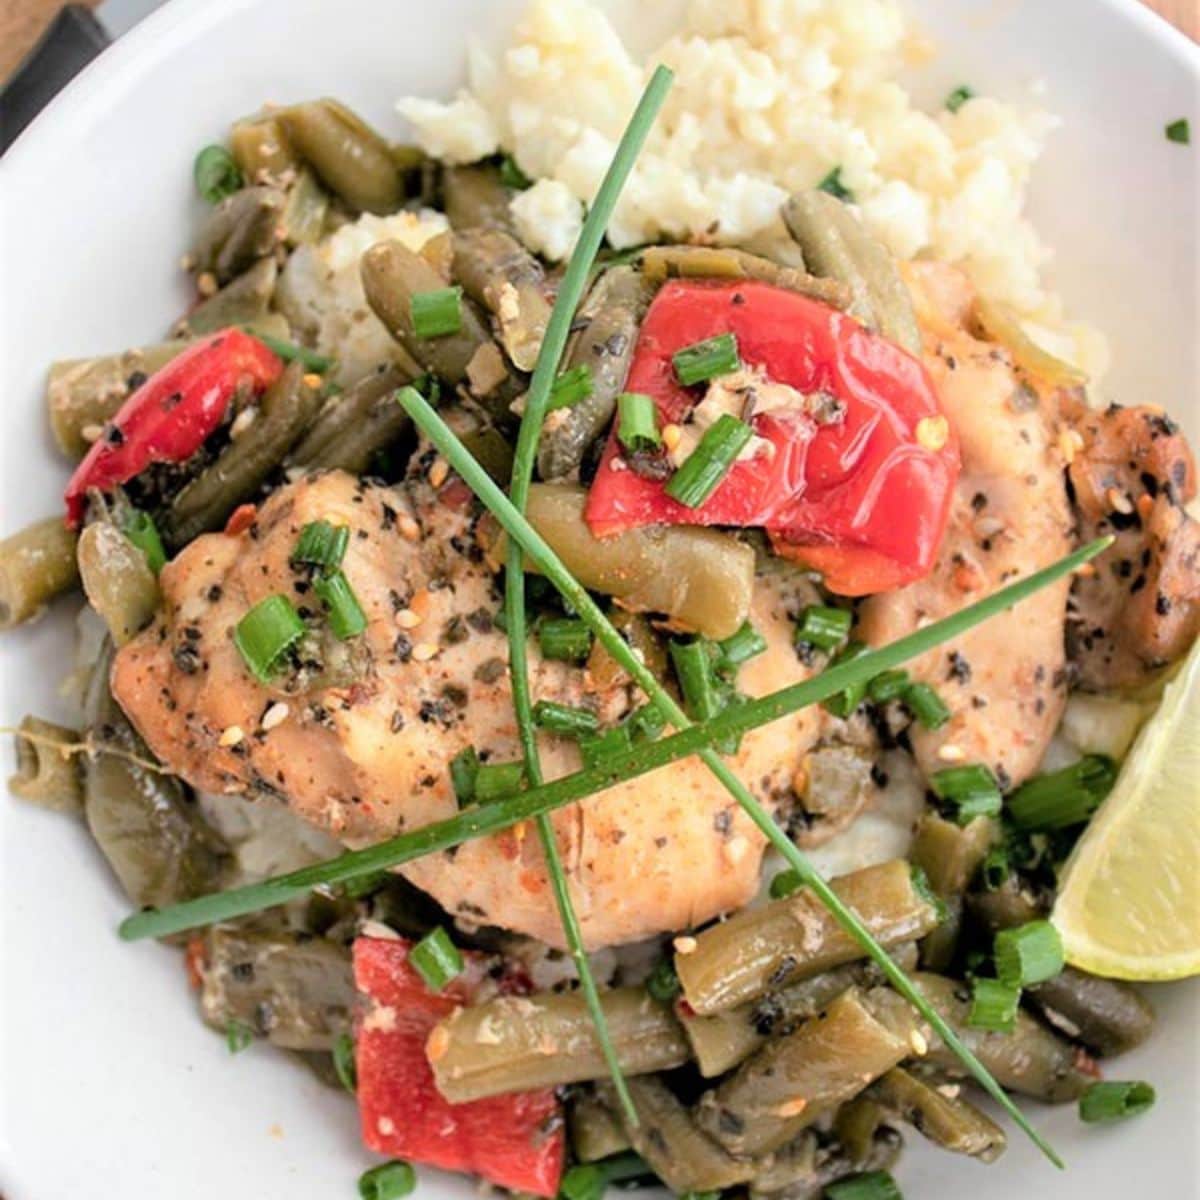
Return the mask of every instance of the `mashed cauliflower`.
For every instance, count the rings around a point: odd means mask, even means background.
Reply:
[[[899,258],[931,257],[963,266],[983,292],[1014,307],[1046,347],[1097,374],[1103,365],[1104,343],[1093,331],[1063,321],[1060,301],[1039,277],[1048,253],[1023,215],[1028,175],[1057,119],[984,96],[970,99],[956,111],[919,112],[894,76],[919,48],[896,0],[690,0],[683,27],[647,59],[671,66],[676,82],[610,222],[608,238],[617,249],[661,238],[709,237],[736,244],[773,225],[789,192],[814,186],[836,166],[867,224]],[[528,246],[552,261],[567,256],[647,77],[648,66],[634,61],[601,9],[585,0],[532,0],[508,49],[497,57],[476,43],[469,50],[469,89],[447,104],[408,98],[398,105],[428,152],[450,161],[469,162],[504,149],[536,183],[513,200],[513,221]]]

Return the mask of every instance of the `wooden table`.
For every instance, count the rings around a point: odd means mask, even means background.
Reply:
[[[0,0],[0,80],[5,79],[21,60],[62,4],[62,0]],[[1200,40],[1200,0],[1143,0],[1147,5],[1160,13],[1194,39]],[[83,0],[90,8],[98,7],[100,0]],[[1042,0],[1051,4],[1055,0]]]

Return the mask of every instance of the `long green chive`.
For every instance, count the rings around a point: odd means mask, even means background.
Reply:
[[[532,186],[532,181],[521,169],[511,154],[505,154],[502,158],[499,171],[501,183],[512,190],[525,190]]]
[[[290,562],[314,566],[330,572],[339,567],[344,557],[349,539],[349,529],[347,525],[335,526],[324,520],[318,520],[307,524],[303,527],[290,558]]]
[[[977,976],[973,981],[971,1005],[966,1022],[970,1027],[992,1032],[1011,1032],[1015,1027],[1020,997],[1020,990],[996,979]]]
[[[713,673],[713,664],[708,643],[698,640],[687,642],[672,640],[669,647],[671,660],[684,700],[684,707],[690,717],[698,721],[704,721],[716,715],[723,706]]]
[[[803,610],[796,626],[795,642],[807,644],[828,652],[836,649],[843,644],[848,636],[853,620],[853,615],[849,610],[820,605],[810,605]]]
[[[626,450],[634,453],[654,450],[663,444],[659,429],[657,410],[651,397],[642,393],[623,392],[617,397],[617,409],[618,419],[617,434],[619,442]]]
[[[593,635],[584,623],[576,618],[553,618],[541,622],[538,628],[538,639],[541,652],[544,658],[565,661],[582,661],[590,653]]]
[[[869,682],[864,681],[823,702],[823,707],[833,715],[842,718],[848,718],[864,700]],[[870,647],[858,642],[849,642],[834,659],[833,663],[837,665],[863,658],[871,653]]]
[[[474,746],[468,746],[451,759],[449,768],[453,790],[460,807],[471,803],[475,798],[476,781],[480,765],[479,756]]]
[[[417,1182],[415,1170],[409,1163],[401,1160],[395,1160],[370,1169],[361,1175],[358,1182],[358,1189],[360,1200],[400,1200],[413,1192]]]
[[[601,766],[610,761],[616,756],[629,750],[632,743],[629,727],[623,725],[617,725],[602,733],[580,739],[580,750],[585,767]]]
[[[840,165],[835,165],[822,179],[816,186],[816,189],[827,193],[844,202],[854,202],[854,193],[843,184],[841,176],[842,169]]]
[[[772,899],[782,899],[793,894],[803,886],[803,880],[797,871],[789,869],[776,873],[769,884],[769,894]]]
[[[343,571],[339,569],[328,575],[320,575],[312,581],[313,591],[329,610],[327,614],[329,625],[336,638],[345,641],[362,634],[367,627],[367,620],[355,593]]]
[[[892,1177],[887,1171],[878,1170],[841,1178],[828,1185],[824,1191],[824,1196],[829,1200],[903,1200],[902,1193]]]
[[[421,977],[430,990],[438,993],[464,970],[464,961],[460,952],[443,927],[438,926],[413,946],[408,955],[408,961]]]
[[[547,411],[573,406],[592,395],[594,388],[594,382],[590,367],[586,363],[561,373],[555,380],[551,388]]]
[[[938,798],[954,806],[955,817],[959,824],[965,825],[979,815],[992,816],[1001,812],[1002,798],[995,778],[989,769],[981,764],[968,764],[962,766],[946,768],[933,773],[929,781],[931,789]]]
[[[740,364],[737,341],[734,333],[728,332],[713,336],[678,350],[671,356],[677,380],[684,386],[691,386],[737,370]]]
[[[747,621],[734,634],[718,643],[719,655],[718,667],[723,670],[732,670],[766,651],[767,645],[765,638]]]
[[[681,985],[671,957],[665,957],[658,962],[646,980],[646,988],[652,997],[662,1003],[671,1003],[681,992]]]
[[[1011,874],[1011,866],[1008,849],[1003,846],[997,846],[988,851],[980,867],[980,877],[986,890],[997,890],[1007,881]]]
[[[1155,1089],[1148,1083],[1140,1081],[1107,1081],[1091,1084],[1079,1098],[1078,1109],[1081,1120],[1090,1123],[1108,1122],[1122,1120],[1148,1111],[1154,1104],[1156,1097]]]
[[[944,103],[945,108],[952,113],[956,113],[968,100],[974,98],[976,93],[967,85],[960,85],[951,91],[946,97]]]
[[[143,553],[152,572],[157,575],[168,560],[155,521],[148,513],[135,509],[128,514],[122,525],[122,529],[126,537]]]
[[[415,293],[410,297],[410,313],[414,336],[419,339],[424,340],[459,332],[462,326],[462,288],[456,286]]]
[[[1174,143],[1186,145],[1190,144],[1190,125],[1187,118],[1180,118],[1166,125],[1164,131],[1166,139]]]
[[[1006,799],[1005,807],[1014,824],[1026,831],[1046,831],[1071,827],[1086,822],[1111,789],[1116,780],[1116,766],[1110,758],[1097,755],[1089,755],[1061,770],[1036,776],[1019,787]]]
[[[561,1200],[602,1200],[608,1184],[640,1178],[654,1174],[651,1169],[636,1153],[628,1152],[592,1163],[570,1167],[562,1177],[558,1194]]]
[[[335,1039],[332,1055],[335,1072],[340,1083],[350,1094],[356,1094],[357,1084],[355,1045],[352,1035],[344,1032]]]
[[[669,497],[689,508],[697,508],[715,491],[752,435],[751,426],[724,412],[703,434],[697,446],[668,481],[664,490]]]
[[[247,666],[260,682],[267,682],[280,659],[305,633],[305,625],[287,597],[276,593],[259,602],[242,617],[234,631],[234,642]]]
[[[252,327],[243,326],[244,329],[284,361],[299,361],[307,371],[319,374],[324,374],[331,370],[335,364],[335,359],[318,353],[300,345],[259,332]]]
[[[594,713],[586,709],[544,700],[540,700],[533,707],[533,717],[534,723],[550,732],[569,737],[580,737],[595,734],[599,726],[598,718]]]
[[[484,763],[477,768],[474,781],[473,798],[477,803],[488,803],[514,795],[522,789],[526,781],[526,770],[523,762]]]
[[[204,147],[196,156],[193,167],[194,182],[201,197],[208,203],[215,204],[243,187],[243,177],[232,155],[225,147],[215,144]]]
[[[901,698],[910,686],[908,672],[902,669],[884,672],[872,679],[867,689],[868,696],[874,703],[883,704]]]
[[[949,710],[935,690],[928,683],[918,682],[910,685],[903,694],[903,702],[921,725],[930,730],[939,728],[949,720],[950,714]]]
[[[1054,926],[1047,920],[1035,920],[1018,927],[1001,930],[995,936],[993,954],[997,977],[1004,983],[1015,988],[1030,986],[1046,981],[1060,974],[1065,964],[1064,952],[1060,936]]]

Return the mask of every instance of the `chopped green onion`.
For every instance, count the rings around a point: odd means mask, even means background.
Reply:
[[[558,374],[551,387],[547,411],[570,407],[592,395],[594,388],[594,382],[590,367],[586,363]]]
[[[973,980],[971,1007],[966,1021],[970,1027],[993,1032],[1011,1032],[1015,1027],[1020,997],[1020,990],[993,978],[977,977]]]
[[[599,726],[598,717],[588,709],[542,700],[536,703],[533,708],[533,721],[539,726],[549,731],[563,736],[578,737],[596,733]]]
[[[345,1090],[352,1094],[356,1094],[357,1086],[355,1047],[354,1039],[350,1033],[342,1032],[335,1040],[332,1052],[335,1074]]]
[[[359,635],[367,629],[367,620],[355,593],[343,571],[339,569],[328,575],[321,575],[313,580],[313,591],[327,607],[329,625],[337,639],[344,641]]]
[[[1116,767],[1111,759],[1098,755],[1089,755],[1061,770],[1036,776],[1019,787],[1007,798],[1006,807],[1013,822],[1023,830],[1042,831],[1066,828],[1086,822],[1111,789],[1116,779]]]
[[[1003,846],[997,846],[988,851],[982,862],[980,870],[983,885],[988,890],[997,890],[1007,881],[1011,874],[1011,866],[1008,849]]]
[[[849,610],[819,605],[810,605],[804,609],[796,626],[795,639],[796,643],[806,643],[825,651],[832,651],[844,643],[852,626],[853,615]]]
[[[538,629],[539,647],[544,658],[562,661],[581,661],[587,657],[591,650],[593,635],[584,622],[576,618],[553,618],[541,622]]]
[[[903,1200],[902,1193],[892,1177],[887,1171],[878,1170],[842,1178],[828,1185],[824,1191],[824,1196],[829,1200]]]
[[[968,100],[974,98],[976,94],[968,85],[961,85],[951,91],[947,96],[944,102],[945,108],[952,113],[956,113]]]
[[[415,293],[410,298],[410,314],[415,338],[424,340],[459,332],[462,326],[462,288],[456,286]]]
[[[632,744],[629,728],[624,725],[617,725],[600,734],[580,739],[579,745],[585,768],[600,766],[617,755],[628,752]]]
[[[408,962],[417,972],[431,991],[439,992],[464,970],[464,959],[444,928],[439,925],[413,946],[408,955]]]
[[[1148,1111],[1154,1104],[1156,1097],[1155,1089],[1148,1083],[1140,1081],[1106,1081],[1091,1084],[1079,1098],[1078,1110],[1081,1120],[1090,1123],[1110,1122],[1125,1119]]]
[[[1180,118],[1168,124],[1164,130],[1166,139],[1174,143],[1188,145],[1190,141],[1190,126],[1187,118]]]
[[[792,869],[786,869],[775,874],[772,879],[769,886],[769,894],[772,899],[781,899],[791,895],[803,886],[803,880],[798,872]]]
[[[653,998],[663,1003],[670,1003],[681,993],[681,985],[674,966],[670,958],[663,958],[657,964],[646,980],[646,988]]]
[[[722,669],[731,670],[739,667],[744,663],[766,651],[767,644],[765,639],[747,620],[736,633],[718,643],[719,652],[719,665]]]
[[[935,690],[928,683],[918,682],[910,684],[903,696],[903,702],[921,725],[928,729],[937,729],[946,723],[950,716],[949,710]]]
[[[127,515],[122,527],[125,536],[143,553],[152,572],[157,575],[167,561],[165,550],[153,518],[148,513],[135,509]]]
[[[713,665],[710,650],[710,643],[702,640],[686,641],[672,640],[669,646],[670,657],[683,697],[685,710],[693,720],[704,721],[716,715],[724,707],[712,669]]]
[[[650,451],[661,446],[662,440],[657,421],[657,409],[651,397],[642,393],[622,392],[617,399],[618,423],[618,440],[625,449],[631,452]]]
[[[592,1163],[572,1167],[563,1175],[559,1188],[559,1200],[602,1200],[608,1184],[642,1177],[653,1174],[648,1166],[636,1153],[628,1152]]]
[[[666,728],[666,721],[661,712],[653,705],[643,705],[631,713],[626,720],[633,742],[656,741]]]
[[[996,934],[993,949],[997,977],[1010,987],[1018,988],[1035,985],[1055,977],[1063,970],[1065,959],[1061,939],[1055,927],[1048,920],[1034,920],[1019,927],[1002,930]]]
[[[868,685],[866,680],[823,701],[823,707],[832,715],[842,718],[848,718],[858,707],[865,697]],[[871,648],[862,643],[850,642],[834,657],[829,666],[840,666],[872,653]]]
[[[999,813],[1002,806],[1002,797],[995,779],[990,770],[981,764],[968,764],[963,766],[946,768],[933,773],[929,781],[931,789],[938,798],[955,806],[955,818],[960,825],[965,825],[978,816],[991,816]]]
[[[306,524],[303,528],[291,556],[290,562],[316,566],[328,572],[339,567],[344,557],[349,539],[349,529],[347,525],[334,526],[323,519]]]
[[[470,804],[475,798],[476,781],[480,766],[480,762],[476,748],[472,745],[462,750],[451,759],[449,768],[453,790],[460,807]]]
[[[238,1054],[248,1048],[254,1040],[254,1032],[249,1026],[231,1017],[226,1026],[226,1043],[230,1054]]]
[[[382,870],[368,875],[362,876],[349,880],[342,884],[340,890],[348,898],[358,900],[369,896],[382,887],[390,877],[390,872]]]
[[[753,434],[749,425],[724,412],[702,435],[700,442],[669,480],[664,489],[667,495],[688,508],[698,508],[715,491]]]
[[[837,164],[816,186],[817,190],[825,192],[844,202],[854,202],[854,193],[843,184],[841,177],[842,166]]]
[[[300,345],[259,332],[251,327],[245,330],[284,361],[298,361],[309,371],[319,374],[327,373],[335,364],[335,359],[318,353]]]
[[[514,190],[525,190],[532,186],[532,181],[521,169],[511,154],[504,154],[500,166],[500,179],[503,185]]]
[[[194,182],[200,195],[208,203],[215,204],[243,187],[243,177],[232,155],[225,147],[215,144],[204,147],[196,156],[193,167]]]
[[[910,685],[907,671],[903,669],[895,669],[882,673],[871,680],[867,690],[870,699],[877,704],[883,704],[900,698],[908,689]]]
[[[518,762],[491,763],[481,764],[475,773],[473,797],[477,803],[485,803],[511,796],[522,790],[526,781],[524,763]]]
[[[408,1163],[401,1160],[395,1160],[375,1167],[363,1173],[359,1178],[358,1185],[360,1200],[400,1200],[414,1191],[417,1182],[414,1168]]]
[[[692,386],[737,370],[740,364],[737,341],[734,333],[726,332],[708,338],[680,349],[671,356],[678,381],[685,386]]]
[[[275,593],[261,601],[242,617],[235,629],[234,642],[247,666],[260,682],[267,682],[282,656],[304,635],[306,627],[287,597]]]

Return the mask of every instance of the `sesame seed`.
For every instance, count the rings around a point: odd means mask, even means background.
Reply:
[[[260,724],[263,731],[270,731],[277,727],[285,721],[290,714],[289,705],[283,702],[276,702],[269,707],[263,715]]]
[[[402,537],[411,542],[416,542],[420,539],[421,533],[420,527],[414,518],[404,514],[397,519],[397,527]]]
[[[994,516],[985,516],[976,520],[973,526],[976,536],[982,539],[990,538],[1001,532],[1005,527],[1004,521]]]
[[[1076,455],[1084,446],[1084,439],[1075,429],[1063,429],[1059,434],[1057,442],[1060,453],[1065,463],[1069,465],[1073,462]]]
[[[196,282],[197,290],[202,297],[209,297],[216,293],[218,289],[216,277],[210,272],[201,272],[197,277]]]
[[[303,381],[306,386],[313,389],[318,388],[323,384],[322,376],[317,373],[306,373],[303,377]]]
[[[698,943],[695,937],[683,935],[675,938],[673,944],[675,951],[681,955],[688,955],[694,953],[698,947]]]
[[[932,452],[940,451],[947,443],[949,435],[949,423],[944,415],[923,417],[916,426],[916,439],[923,448]]]
[[[614,472],[620,472],[627,469],[627,465],[623,458],[619,456],[614,456],[610,463],[610,469]]]
[[[430,661],[438,655],[439,651],[439,647],[436,643],[426,642],[422,642],[414,645],[412,651],[412,656],[413,660],[420,662]]]
[[[412,629],[421,624],[423,617],[409,608],[405,608],[398,611],[395,616],[395,622],[401,629]]]
[[[83,426],[80,431],[82,438],[87,442],[92,443],[100,439],[103,433],[103,425],[95,423],[88,423]]]
[[[739,863],[745,856],[749,849],[749,843],[746,838],[739,835],[729,839],[723,846],[723,856],[732,865]]]
[[[1097,573],[1097,569],[1093,563],[1089,562],[1082,563],[1074,570],[1073,574],[1083,578],[1089,578],[1094,577]]]
[[[449,1048],[451,1039],[448,1031],[442,1025],[437,1025],[431,1032],[427,1040],[425,1048],[427,1059],[431,1062],[435,1062],[442,1058]]]
[[[229,435],[232,440],[238,439],[256,420],[258,413],[257,406],[248,406],[238,413],[230,426]]]
[[[928,1043],[926,1039],[919,1030],[913,1030],[909,1039],[911,1048],[919,1056],[925,1055],[928,1051]]]
[[[439,456],[435,458],[430,467],[428,475],[429,481],[432,487],[436,489],[441,487],[445,482],[449,473],[449,464],[445,459]]]
[[[244,739],[245,735],[243,729],[239,726],[235,724],[227,727],[223,730],[218,740],[219,747],[227,748],[240,744]]]
[[[800,1115],[807,1107],[807,1100],[803,1097],[796,1097],[796,1098],[786,1101],[775,1110],[777,1116],[784,1118],[791,1118]]]
[[[805,755],[800,765],[792,776],[791,786],[794,794],[798,797],[802,797],[806,795],[809,783],[809,756]]]
[[[394,1134],[396,1127],[392,1119],[385,1116],[378,1117],[377,1126],[379,1133],[386,1136]]]
[[[1106,498],[1112,509],[1124,515],[1130,515],[1133,511],[1133,505],[1127,494],[1114,487],[1107,489]]]
[[[937,752],[937,756],[941,761],[948,762],[962,762],[966,757],[966,752],[959,746],[952,743],[946,743],[939,748]]]
[[[672,423],[664,426],[661,432],[663,444],[665,449],[670,452],[677,448],[682,439],[682,428],[677,424]]]

